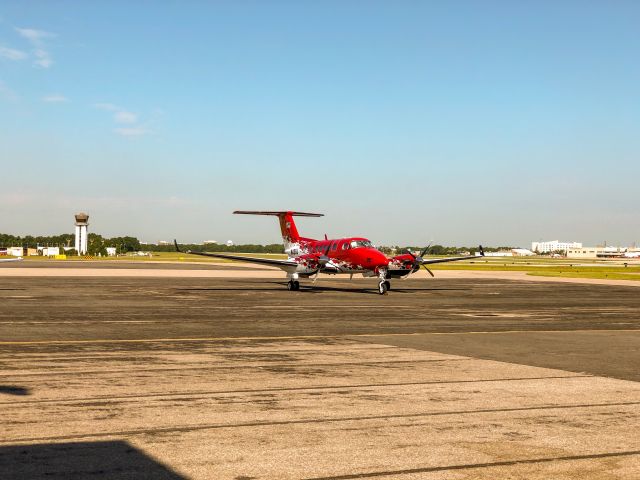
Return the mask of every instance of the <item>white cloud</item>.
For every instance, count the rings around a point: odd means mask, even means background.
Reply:
[[[144,125],[138,124],[139,120],[139,115],[129,111],[124,108],[114,104],[105,102],[101,102],[93,104],[93,107],[100,110],[113,113],[113,119],[116,124],[125,124],[129,126],[115,128],[114,132],[119,135],[127,137],[139,137],[151,133],[151,130]]]
[[[28,56],[25,52],[7,47],[0,46],[0,58],[8,59],[14,61],[25,60]]]
[[[56,37],[56,35],[52,33],[40,30],[25,28],[15,28],[16,32],[31,43],[34,48],[33,53],[35,57],[34,65],[43,68],[48,68],[52,66],[54,62],[50,54],[46,48],[45,41],[47,39]]]
[[[50,94],[50,95],[43,96],[42,101],[49,103],[62,103],[67,102],[70,100],[68,98],[60,94]]]
[[[115,113],[114,118],[114,120],[118,123],[132,124],[137,122],[138,116],[134,113],[122,110]]]
[[[41,43],[43,39],[55,37],[56,35],[52,33],[40,30],[35,29],[23,28],[15,28],[16,31],[23,37],[35,44],[37,43]]]
[[[142,126],[133,126],[135,127],[117,128],[113,131],[119,135],[127,137],[134,137],[141,136],[151,133],[148,129]]]
[[[40,67],[45,68],[49,68],[54,63],[49,53],[42,49],[37,49],[33,52],[37,60],[34,60],[34,64]]]

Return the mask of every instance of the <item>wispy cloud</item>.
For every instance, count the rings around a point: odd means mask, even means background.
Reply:
[[[151,131],[146,125],[138,124],[139,120],[139,115],[113,103],[100,102],[93,104],[93,107],[97,109],[112,113],[114,122],[118,124],[125,124],[130,126],[124,127],[119,127],[114,129],[115,133],[121,136],[128,137],[139,137],[151,133]]]
[[[27,53],[20,50],[2,46],[0,46],[0,58],[3,58],[14,61],[24,60],[28,57]]]
[[[133,137],[142,136],[151,132],[145,126],[133,126],[135,127],[118,128],[114,129],[115,133],[116,133],[122,136],[129,137]]]
[[[59,94],[50,94],[50,95],[43,96],[42,101],[49,103],[62,103],[67,102],[70,100],[68,98],[63,95]]]
[[[134,113],[122,110],[124,111],[119,111],[114,114],[114,119],[117,123],[132,124],[136,123],[139,117]]]
[[[34,65],[44,69],[51,67],[54,62],[46,45],[46,40],[57,37],[52,33],[40,30],[28,28],[15,28],[17,33],[31,43],[33,50],[32,52],[35,58]]]

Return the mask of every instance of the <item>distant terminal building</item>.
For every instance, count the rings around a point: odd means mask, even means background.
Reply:
[[[567,250],[567,258],[615,258],[632,257],[629,254],[629,249],[621,247],[606,246],[608,247],[601,246],[597,247],[588,247],[572,248]]]
[[[576,242],[559,242],[557,239],[552,241],[542,242],[532,242],[531,247],[531,251],[539,253],[548,253],[558,251],[563,251],[568,252],[569,249],[578,249],[582,248],[582,243]]]

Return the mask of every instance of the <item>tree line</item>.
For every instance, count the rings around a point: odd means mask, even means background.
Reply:
[[[46,236],[34,236],[30,235],[22,236],[18,236],[0,233],[0,247],[12,247],[35,248],[41,246],[46,247],[50,246],[55,247],[73,247],[75,240],[75,234],[66,234]],[[141,246],[140,242],[137,238],[129,236],[105,238],[98,234],[93,233],[89,233],[87,239],[87,250],[89,255],[107,255],[106,247],[115,247],[117,253],[125,253],[140,250]],[[65,252],[68,255],[75,255],[76,251],[72,249]]]

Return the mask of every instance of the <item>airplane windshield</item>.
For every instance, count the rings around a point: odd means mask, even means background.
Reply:
[[[373,246],[371,242],[367,240],[352,240],[350,244],[351,248],[359,248],[363,247],[368,248],[372,248]]]

